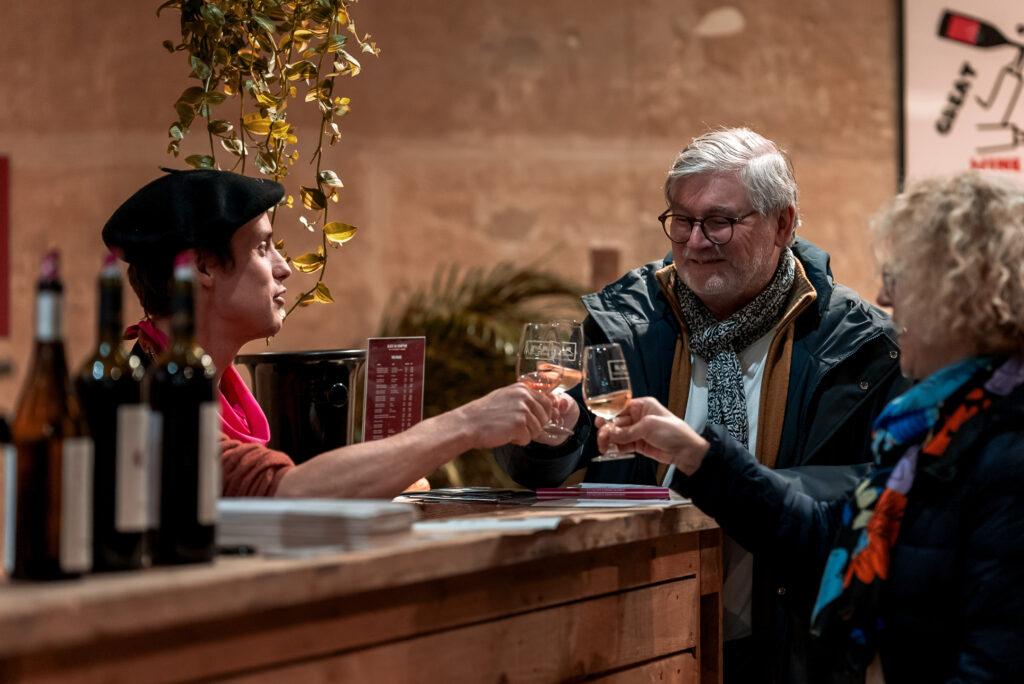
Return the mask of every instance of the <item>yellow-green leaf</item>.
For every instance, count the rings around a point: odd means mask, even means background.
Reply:
[[[331,187],[344,187],[344,186],[341,180],[335,172],[331,170],[323,170],[318,175],[318,179],[321,185],[325,185]]]
[[[207,127],[209,132],[218,135],[230,132],[234,128],[230,121],[222,119],[216,119],[211,121],[210,121]]]
[[[244,156],[246,153],[246,149],[242,141],[237,138],[232,138],[228,139],[221,139],[221,145],[228,151],[237,156]]]
[[[313,31],[306,29],[296,29],[292,34],[295,40],[305,42],[309,40],[313,37]]]
[[[268,175],[273,175],[278,169],[276,160],[272,154],[265,150],[260,150],[257,155],[256,159],[257,167],[261,173]]]
[[[204,4],[201,10],[203,17],[207,24],[211,25],[218,28],[222,27],[225,23],[225,17],[219,8],[212,4]]]
[[[207,155],[191,155],[186,157],[185,162],[194,168],[199,169],[210,169],[214,168],[214,162],[213,158]]]
[[[346,44],[347,40],[346,36],[338,34],[332,34],[329,38],[327,44],[327,50],[330,52],[335,52],[344,48]]]
[[[315,210],[323,210],[326,199],[323,193],[317,188],[302,186],[300,192],[303,203],[308,209]]]
[[[268,34],[272,34],[276,32],[276,27],[270,19],[263,15],[259,14],[256,14],[252,17],[256,24]]]
[[[251,133],[259,135],[264,135],[270,132],[272,121],[268,118],[264,117],[257,113],[243,115],[243,127]]]
[[[278,100],[268,93],[256,92],[254,96],[258,103],[262,106],[268,108],[275,108],[279,105]]]
[[[211,73],[210,67],[197,57],[193,55],[190,58],[190,64],[196,77],[205,82],[210,77]]]
[[[197,105],[202,101],[205,93],[202,87],[194,86],[185,89],[178,98],[178,102],[190,105]]]
[[[284,121],[273,121],[270,131],[273,138],[279,139],[283,139],[287,138],[290,126],[291,125]]]
[[[296,269],[304,273],[314,273],[320,270],[323,266],[324,262],[324,258],[321,254],[315,253],[307,253],[292,259],[292,263]]]
[[[302,79],[306,80],[317,77],[317,68],[313,63],[307,60],[302,61],[288,65],[284,68],[283,73],[288,80],[293,80]]]
[[[354,226],[340,222],[331,222],[324,226],[323,231],[327,239],[333,243],[342,244],[350,240],[354,236],[358,229]]]
[[[314,293],[314,297],[318,303],[331,303],[334,301],[327,286],[322,281],[317,283]]]

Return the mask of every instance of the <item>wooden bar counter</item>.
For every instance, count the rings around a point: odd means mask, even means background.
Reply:
[[[484,516],[511,519],[560,516],[555,530],[417,532],[380,548],[299,558],[219,557],[213,565],[162,568],[46,584],[0,582],[0,681],[101,682],[160,682],[202,680],[253,682],[548,682],[571,680],[610,682],[720,682],[720,530],[691,504],[661,508],[585,509],[484,506]],[[429,518],[444,513],[444,503],[429,510]]]

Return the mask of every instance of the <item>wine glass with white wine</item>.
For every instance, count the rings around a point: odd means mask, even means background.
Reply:
[[[563,368],[561,364],[562,349],[558,325],[552,322],[524,324],[517,359],[517,375],[518,381],[532,388],[545,393],[550,393],[558,387],[563,377]],[[553,435],[561,435],[560,426],[550,418],[543,428],[546,432]]]
[[[554,322],[558,329],[559,336],[561,343],[561,356],[562,376],[559,384],[554,391],[554,394],[564,394],[578,385],[582,378],[582,360],[584,344],[584,335],[581,322],[573,320],[558,320]],[[573,430],[565,425],[563,420],[560,416],[556,424],[558,433],[565,435],[573,434]],[[550,431],[553,435],[555,430]]]
[[[586,346],[584,350],[583,361],[583,385],[582,392],[585,404],[591,412],[613,424],[616,416],[623,411],[631,399],[632,394],[628,369],[619,343]],[[633,458],[635,453],[620,451],[615,444],[611,444],[606,452],[591,459],[596,462]]]

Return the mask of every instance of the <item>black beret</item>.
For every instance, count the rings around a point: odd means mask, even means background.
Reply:
[[[276,182],[218,170],[177,170],[163,169],[167,174],[147,184],[128,199],[115,211],[103,228],[102,237],[108,248],[121,248],[127,262],[146,261],[152,258],[171,258],[184,249],[196,247],[223,247],[238,228],[278,203],[284,195],[284,187]]]

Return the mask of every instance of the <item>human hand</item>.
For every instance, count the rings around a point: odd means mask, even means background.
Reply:
[[[554,399],[551,395],[531,389],[522,383],[515,383],[496,390],[457,409],[454,413],[459,414],[459,419],[469,432],[473,448],[489,448],[511,443],[523,446],[546,434],[542,427],[554,411]]]
[[[579,404],[569,395],[561,393],[551,395],[553,402],[553,408],[550,418],[555,422],[567,428],[569,432],[557,432],[545,430],[534,436],[533,441],[551,447],[559,446],[567,441],[573,434],[572,429],[576,424],[580,415]]]
[[[678,471],[691,476],[701,464],[710,444],[687,424],[651,397],[639,397],[632,399],[624,410],[617,416],[613,424],[599,417],[595,418],[595,424],[599,429],[597,437],[599,451],[604,453],[612,442],[622,451],[634,451],[664,463],[676,465]]]

